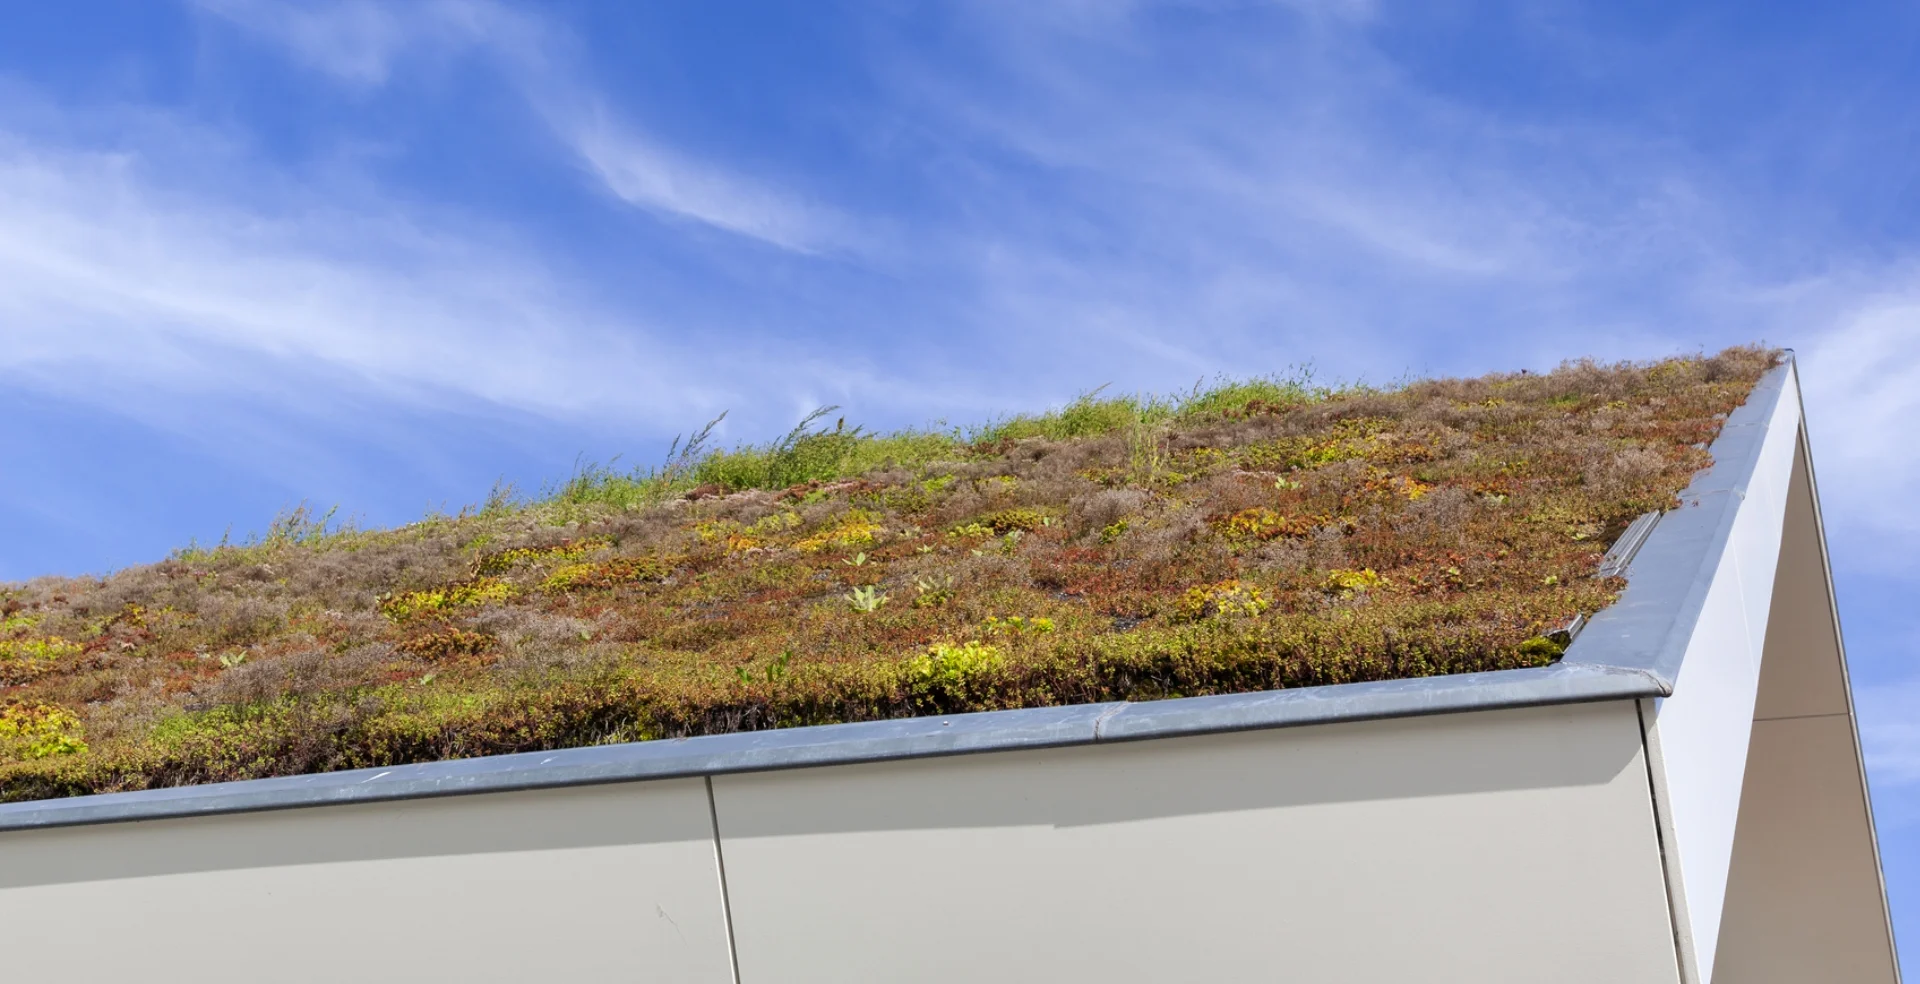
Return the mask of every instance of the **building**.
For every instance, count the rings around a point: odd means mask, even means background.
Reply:
[[[6,965],[23,980],[530,980],[788,981],[1167,980],[1871,982],[1898,978],[1794,368],[1790,360],[1768,372],[1726,422],[1678,508],[1629,528],[1606,556],[1628,587],[1545,666],[1212,696],[1023,709],[724,734],[0,805],[0,926]]]

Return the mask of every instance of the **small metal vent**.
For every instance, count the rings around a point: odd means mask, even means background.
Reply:
[[[1600,578],[1624,575],[1633,559],[1659,521],[1661,512],[1650,512],[1636,517],[1602,559],[1597,574]]]

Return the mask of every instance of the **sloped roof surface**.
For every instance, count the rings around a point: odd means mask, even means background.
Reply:
[[[478,513],[386,531],[334,531],[295,515],[253,545],[192,550],[102,579],[45,579],[0,594],[0,799],[28,799],[692,735],[985,710],[1262,691],[1547,665],[1560,655],[1554,629],[1608,606],[1624,582],[1596,576],[1602,555],[1637,515],[1667,507],[1710,458],[1704,447],[1778,356],[1742,348],[1715,356],[1624,366],[1569,365],[1553,373],[1330,390],[1278,379],[1226,384],[1175,400],[1085,398],[1058,412],[974,429],[870,435],[842,425],[803,428],[770,446],[684,454],[663,469],[627,474],[593,469],[534,501],[499,497]]]

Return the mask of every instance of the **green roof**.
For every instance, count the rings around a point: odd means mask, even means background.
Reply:
[[[702,734],[967,711],[1242,692],[1544,665],[1564,648],[1556,630],[1611,603],[1624,582],[1595,575],[1605,549],[1637,515],[1667,507],[1709,458],[1705,448],[1778,353],[1749,348],[1647,364],[1571,363],[1554,372],[1336,389],[1278,377],[1226,383],[1173,398],[1086,396],[1051,414],[1006,419],[976,428],[873,434],[816,416],[773,444],[709,451],[702,431],[658,470],[587,469],[540,497],[496,493],[484,507],[391,530],[341,530],[296,510],[250,544],[193,549],[103,578],[47,579],[0,588],[0,800],[29,799]]]

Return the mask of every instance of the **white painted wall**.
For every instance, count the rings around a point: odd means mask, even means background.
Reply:
[[[741,978],[745,984],[866,981],[1287,981],[1659,982],[1679,979],[1637,713],[1631,701],[1329,725],[1098,746],[714,777]]]
[[[742,982],[1227,980],[1677,982],[1678,974],[1637,713],[1631,701],[1328,725],[1060,749],[691,779],[0,833],[0,980],[77,982],[596,981],[733,981],[719,869],[723,858]]]
[[[11,982],[216,984],[382,982],[677,982],[726,984],[732,977],[709,803],[703,779],[684,780],[0,833],[0,980]]]

